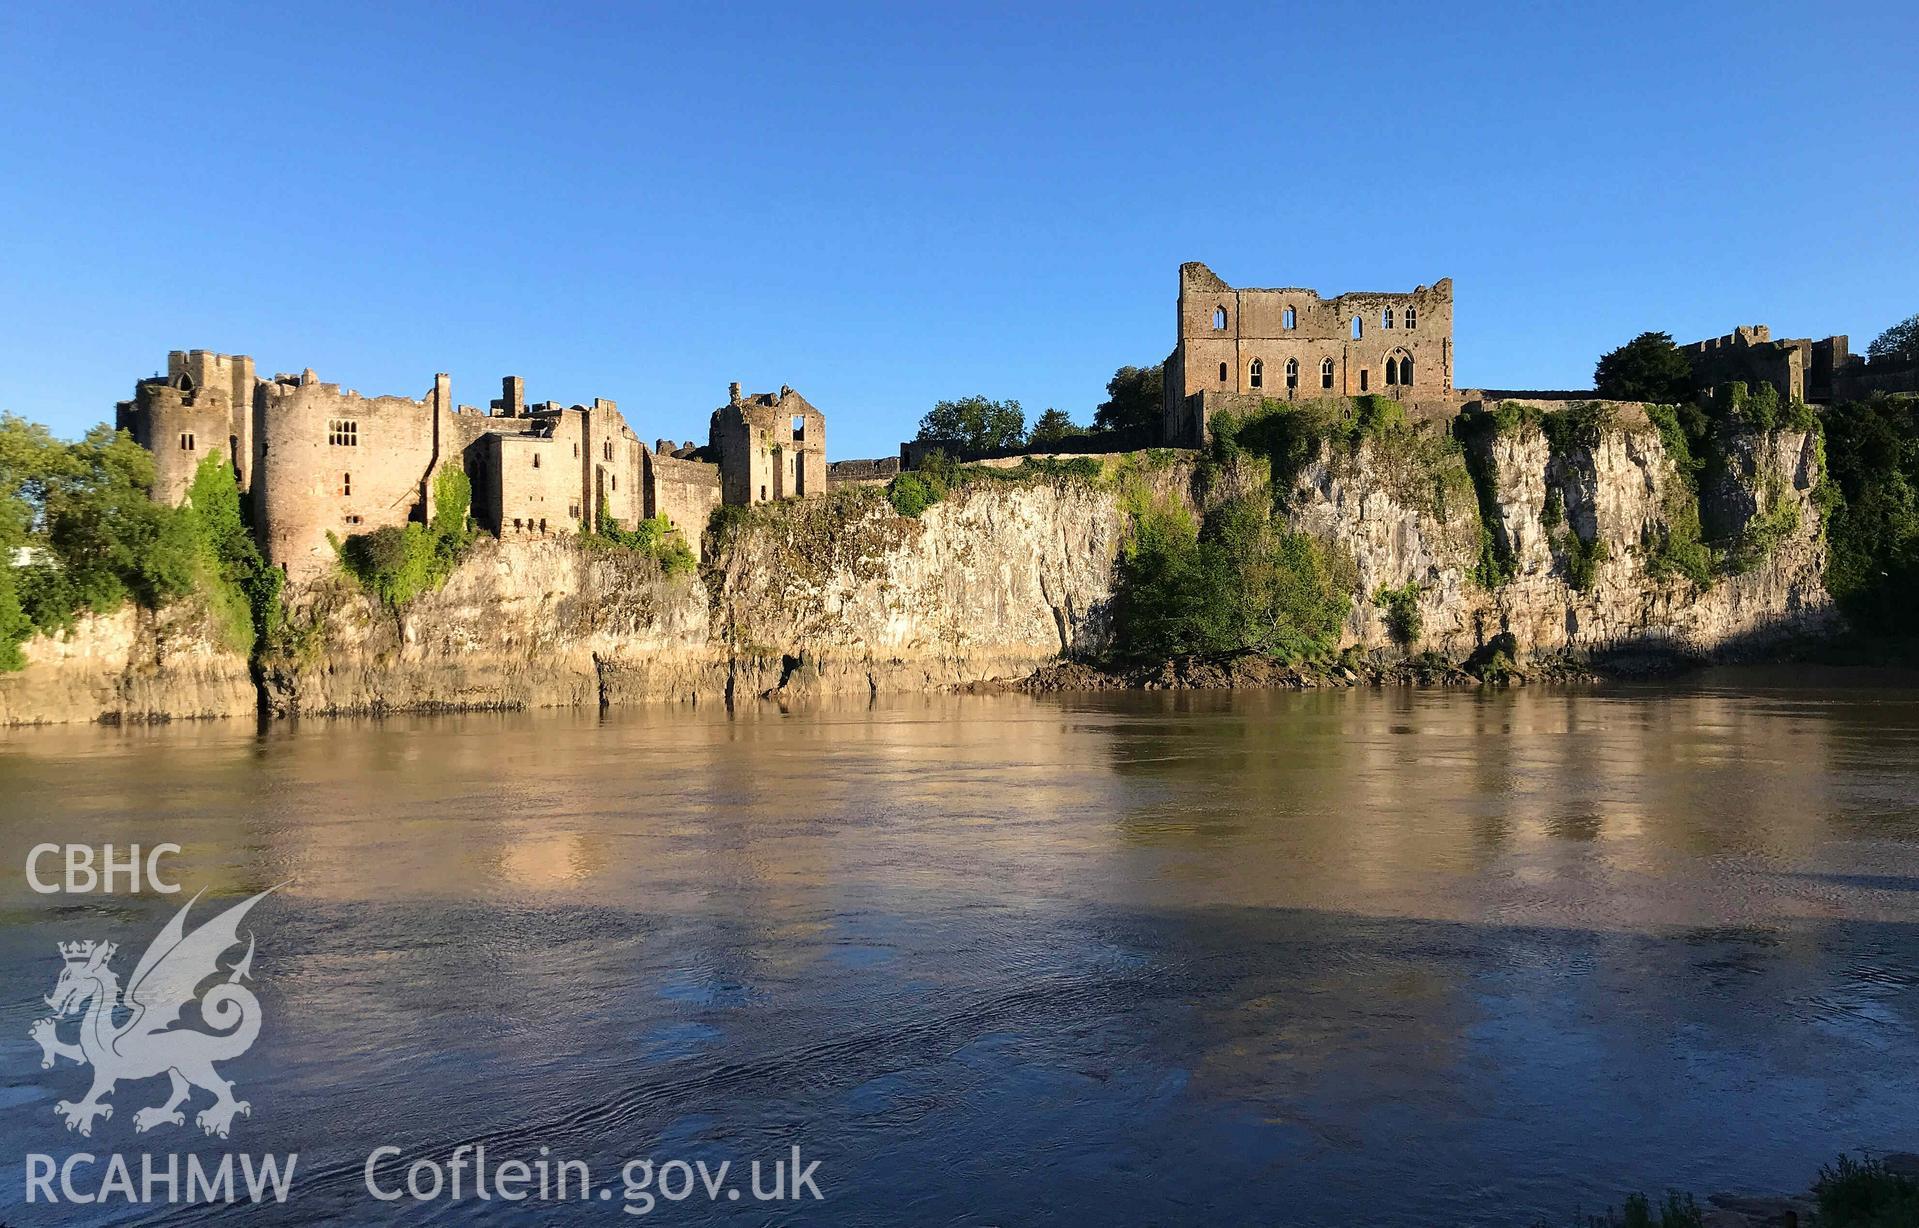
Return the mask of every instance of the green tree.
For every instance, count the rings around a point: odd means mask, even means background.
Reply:
[[[1031,445],[1051,445],[1076,436],[1084,435],[1086,430],[1072,421],[1067,412],[1054,408],[1048,408],[1036,421],[1028,438]]]
[[[1103,430],[1156,427],[1163,419],[1164,381],[1164,362],[1145,368],[1122,366],[1107,383],[1108,400],[1096,407],[1093,429]]]
[[[1919,361],[1919,314],[1915,314],[1885,330],[1868,346],[1867,354],[1873,361]]]
[[[1216,655],[1256,652],[1284,660],[1301,660],[1321,655],[1336,645],[1340,627],[1350,607],[1350,577],[1334,566],[1314,538],[1276,524],[1265,501],[1240,497],[1216,507],[1197,528],[1183,508],[1155,506],[1136,514],[1133,539],[1121,561],[1118,624],[1122,652],[1137,659],[1151,660],[1193,653]]]
[[[926,441],[953,441],[964,451],[982,451],[1020,446],[1025,436],[1025,420],[1022,408],[1017,400],[996,401],[977,395],[963,399],[939,402],[919,422],[918,439]]]
[[[1666,332],[1647,332],[1601,357],[1595,368],[1595,387],[1600,396],[1610,399],[1667,403],[1681,403],[1692,399],[1693,379],[1691,365]]]

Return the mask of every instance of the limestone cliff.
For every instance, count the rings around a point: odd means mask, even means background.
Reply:
[[[216,623],[194,602],[182,602],[157,613],[128,605],[109,615],[81,614],[70,633],[36,636],[21,646],[28,666],[17,673],[0,675],[0,724],[13,725],[80,722],[134,723],[177,718],[252,716],[259,703],[245,654],[228,647]]]
[[[577,706],[637,699],[722,698],[727,666],[710,645],[708,595],[696,577],[665,578],[650,557],[622,550],[583,548],[561,539],[500,541],[484,536],[446,584],[394,612],[366,595],[344,574],[325,577],[291,595],[287,643],[262,659],[265,707],[275,715],[327,715],[412,710]]]
[[[1390,646],[1382,609],[1372,598],[1380,589],[1416,585],[1423,631],[1411,648],[1463,659],[1495,634],[1511,633],[1522,655],[1589,657],[1652,651],[1705,659],[1757,653],[1782,636],[1818,633],[1835,620],[1822,580],[1826,549],[1813,494],[1820,476],[1818,435],[1793,431],[1737,435],[1707,485],[1705,517],[1737,564],[1703,587],[1661,565],[1660,544],[1679,531],[1692,495],[1644,414],[1626,411],[1592,437],[1555,449],[1536,422],[1469,442],[1492,496],[1483,516],[1462,490],[1429,471],[1404,474],[1402,451],[1367,441],[1348,455],[1329,443],[1303,472],[1288,501],[1297,526],[1351,548],[1361,577],[1346,640],[1369,649]],[[1492,586],[1475,577],[1481,524],[1506,562],[1508,578]]]
[[[970,482],[912,519],[898,515],[876,487],[757,507],[724,517],[706,573],[668,578],[650,554],[565,540],[481,541],[445,584],[395,613],[337,572],[289,593],[288,631],[249,669],[189,607],[84,619],[71,637],[31,641],[27,670],[0,677],[0,718],[8,723],[253,714],[299,715],[727,700],[918,689],[1021,677],[1066,655],[1095,655],[1109,645],[1116,559],[1132,521],[1109,465],[1105,479],[1044,476]],[[1736,435],[1695,493],[1644,416],[1621,411],[1582,438],[1549,437],[1536,420],[1482,435],[1460,452],[1437,426],[1396,438],[1322,444],[1279,494],[1290,522],[1350,555],[1359,576],[1343,642],[1384,652],[1433,651],[1457,660],[1509,632],[1521,657],[1655,651],[1714,657],[1761,651],[1776,635],[1821,631],[1834,620],[1821,580],[1825,549],[1813,493],[1822,474],[1819,436],[1793,431]],[[1130,478],[1198,503],[1267,482],[1249,457],[1196,482],[1194,454],[1135,466]],[[1727,565],[1703,587],[1671,567],[1666,542],[1699,535],[1702,518]],[[1413,586],[1422,630],[1412,645],[1392,645],[1377,593]]]
[[[1112,491],[1091,484],[1056,478],[966,486],[914,519],[900,517],[877,489],[844,491],[829,500],[765,507],[729,534],[722,551],[715,600],[716,631],[741,667],[741,688],[751,692],[859,692],[949,686],[982,679],[1020,677],[1062,656],[1105,645],[1115,559],[1129,522]]]

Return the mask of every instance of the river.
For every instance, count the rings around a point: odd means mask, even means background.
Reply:
[[[375,1184],[403,1191],[408,1163],[478,1142],[498,1161],[578,1158],[607,1195],[542,1207],[552,1222],[625,1222],[653,1194],[650,1219],[672,1223],[1524,1225],[1602,1208],[1632,1189],[1799,1191],[1839,1150],[1919,1143],[1919,688],[1853,675],[1715,670],[1675,683],[1558,689],[934,696],[780,712],[682,708],[16,731],[0,739],[0,1202],[14,1225],[161,1219],[151,1205],[23,1205],[30,1154],[299,1153],[281,1222],[488,1221],[503,1201],[378,1202],[366,1187],[367,1156],[385,1145]],[[133,1110],[165,1099],[165,1079],[121,1083],[90,1140],[64,1130],[52,1106],[87,1091],[87,1072],[64,1060],[46,1071],[28,1033],[63,966],[58,941],[113,940],[123,981],[152,937],[196,890],[195,923],[277,882],[246,920],[264,1026],[253,1048],[220,1067],[252,1109],[223,1141],[191,1123],[133,1132]],[[797,1145],[824,1199],[670,1198],[620,1183],[625,1160],[733,1162],[787,1158]],[[36,894],[26,882],[29,849],[44,843],[180,845],[156,864],[182,894]],[[166,1222],[230,1218],[233,1209],[173,1207]]]

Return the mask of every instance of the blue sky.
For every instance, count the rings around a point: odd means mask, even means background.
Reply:
[[[1148,6],[416,5],[338,1],[327,6],[14,4],[0,11],[0,236],[0,407],[78,434],[178,347],[252,353],[264,372],[305,368],[368,393],[422,393],[446,369],[459,399],[484,405],[505,372],[525,375],[533,399],[616,398],[642,437],[700,438],[730,379],[757,391],[791,383],[827,412],[833,457],[888,454],[935,399],[980,393],[1088,418],[1115,366],[1157,361],[1170,350],[1177,263],[1202,259],[1233,284],[1392,290],[1454,277],[1459,385],[1581,387],[1597,354],[1649,327],[1687,340],[1765,321],[1780,335],[1851,334],[1855,348],[1919,307],[1919,9],[1908,4],[1492,7],[1381,4]]]

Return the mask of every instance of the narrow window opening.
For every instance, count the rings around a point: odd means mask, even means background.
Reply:
[[[182,433],[179,438],[180,446],[182,450],[192,451],[196,449],[196,442],[195,435],[191,433]]]
[[[1263,377],[1263,366],[1261,360],[1256,358],[1252,362],[1249,369],[1249,386],[1253,389],[1258,389],[1262,387]]]
[[[1221,383],[1227,382],[1229,378],[1229,368],[1227,363],[1221,362],[1219,365],[1219,379]]]
[[[1363,334],[1363,320],[1358,316],[1354,316],[1351,322],[1351,337],[1356,340],[1362,338]]]
[[[1382,326],[1386,329],[1392,329],[1394,326],[1394,309],[1389,306],[1383,309],[1382,318]]]
[[[1410,386],[1413,382],[1413,361],[1409,355],[1401,358],[1400,367],[1400,383],[1404,386]]]
[[[1334,385],[1334,361],[1328,358],[1321,361],[1321,383],[1322,389],[1332,389]]]
[[[1216,307],[1213,317],[1213,328],[1217,331],[1225,330],[1227,327],[1227,315],[1225,307]]]
[[[1406,330],[1412,330],[1416,328],[1416,308],[1409,306],[1404,309],[1403,318],[1403,325]]]
[[[1359,389],[1362,393],[1368,391],[1368,379],[1369,373],[1367,369],[1363,368],[1359,372]]]
[[[536,469],[541,468],[541,457],[539,453],[535,452],[532,457],[532,467]]]
[[[328,420],[328,438],[330,446],[357,446],[357,420]]]
[[[343,472],[341,480],[339,493],[342,497],[351,496],[352,492],[352,481],[350,472]]]
[[[1296,311],[1294,307],[1288,306],[1283,309],[1282,316],[1282,327],[1286,330],[1292,330],[1296,328]]]
[[[1297,389],[1299,382],[1299,366],[1296,359],[1287,359],[1285,370],[1286,386],[1289,391]]]

